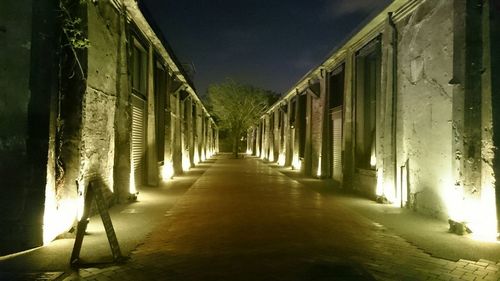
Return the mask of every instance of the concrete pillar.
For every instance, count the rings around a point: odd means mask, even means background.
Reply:
[[[147,145],[146,150],[146,175],[147,173],[146,182],[149,185],[154,186],[158,185],[158,170],[156,144],[156,133],[155,110],[155,103],[154,78],[154,70],[155,64],[153,51],[153,47],[150,43],[148,48],[147,79],[147,132],[146,141]]]
[[[348,50],[346,54],[345,65],[345,98],[344,105],[345,103],[344,114],[343,135],[344,149],[345,147],[344,156],[343,175],[344,175],[342,188],[353,189],[354,165],[354,138],[353,140],[354,132],[354,101],[353,97],[354,93],[355,63],[354,54],[354,50]]]
[[[173,123],[173,119],[174,119],[172,111],[171,97],[173,89],[173,78],[169,70],[167,72],[166,99],[165,106],[165,132],[164,140],[165,138],[164,145],[164,164],[172,165],[173,160],[172,157],[172,139],[173,131],[172,127]]]
[[[303,129],[306,135],[305,141],[304,164],[302,170],[306,176],[312,176],[312,141],[311,137],[312,127],[312,98],[313,98],[310,94],[306,94],[307,96],[307,100],[305,109],[306,113],[306,123],[302,125],[304,125]]]
[[[318,177],[322,178],[327,177],[329,172],[328,159],[329,154],[328,145],[327,141],[328,141],[329,132],[328,128],[329,112],[328,108],[327,99],[328,94],[326,85],[328,76],[323,68],[319,77],[320,89],[320,93],[319,102],[321,111],[316,114],[320,114],[320,124],[318,124],[321,136],[319,141],[320,145],[318,149],[319,161],[318,165],[320,165],[317,169]]]
[[[182,174],[182,131],[181,124],[182,120],[180,98],[180,91],[176,91],[171,97],[172,123],[172,157],[174,170],[174,174],[178,175]]]
[[[279,121],[280,121],[281,110],[277,107],[274,112],[274,124],[273,129],[274,127],[273,134],[273,161],[277,161],[279,156],[280,150],[280,125]]]
[[[263,151],[264,159],[269,159],[270,143],[270,119],[269,114],[266,114],[264,117],[264,131],[263,136],[264,134]]]
[[[385,22],[384,32],[382,36],[381,83],[381,91],[378,104],[378,111],[376,129],[376,146],[377,170],[382,170],[383,178],[377,178],[377,181],[382,181],[379,185],[392,190],[384,190],[384,195],[392,194],[402,200],[401,196],[403,192],[397,188],[396,153],[396,120],[397,116],[396,105],[396,74],[395,74],[397,62],[395,57],[396,53],[397,39],[396,37],[397,31],[392,21],[391,14],[389,14]],[[396,198],[388,198],[392,200]]]
[[[496,148],[500,147],[500,57],[498,54],[498,50],[500,50],[500,4],[498,1],[490,0],[487,5],[488,9],[485,13],[485,20],[488,28],[485,31],[486,40],[489,44],[485,50],[486,51],[484,59],[489,59],[490,63],[491,89],[491,102],[493,126],[492,131],[493,147]],[[497,233],[500,233],[500,149],[494,149],[494,158],[492,162],[492,167],[495,177],[495,185],[497,225]]]
[[[193,118],[193,102],[191,97],[189,97],[186,101],[185,105],[186,109],[186,120],[185,118],[186,126],[186,145],[185,147],[188,158],[189,158],[190,166],[194,166],[194,132],[193,127],[194,129]]]
[[[203,111],[202,106],[201,104],[197,104],[196,111],[196,151],[199,162],[202,158],[202,144],[203,146],[202,139],[202,129]]]
[[[126,17],[121,15],[119,24],[120,30],[118,45],[118,65],[117,92],[115,116],[115,134],[114,185],[113,189],[117,197],[119,202],[125,202],[129,195],[129,189],[131,169],[131,138],[130,133],[132,124],[129,112],[131,112],[130,93],[130,83],[128,73],[127,35],[126,30]]]

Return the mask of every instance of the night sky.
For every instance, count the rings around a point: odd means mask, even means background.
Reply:
[[[171,0],[142,0],[151,15],[181,63],[192,63],[197,71],[192,79],[199,94],[203,97],[209,84],[221,82],[228,78],[232,78],[238,81],[281,93],[288,91],[295,83],[311,69],[321,63],[333,49],[376,13],[385,7],[392,0]]]

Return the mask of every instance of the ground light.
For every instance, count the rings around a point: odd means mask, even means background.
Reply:
[[[187,156],[183,156],[182,161],[182,167],[183,171],[187,171],[189,170],[191,166],[189,158]]]
[[[77,205],[75,199],[61,200],[57,203],[55,197],[52,198],[46,198],[45,207],[43,229],[43,244],[46,245],[56,238],[56,236],[68,230],[74,222],[77,215],[77,211],[75,207]]]
[[[271,150],[269,157],[269,162],[274,162],[275,158],[274,160],[274,154]]]
[[[47,244],[56,238],[56,236],[68,230],[73,224],[77,216],[78,202],[78,198],[71,198],[59,200],[57,199],[55,177],[52,171],[47,167],[47,181],[45,189],[45,201],[43,221],[43,245]]]
[[[471,235],[474,240],[496,242],[498,235],[496,227],[497,222],[495,201],[495,190],[490,186],[486,186],[482,188],[480,195],[470,199],[471,196],[466,196],[462,186],[450,184],[445,189],[442,195],[443,199],[446,204],[450,220],[463,224],[469,228],[472,232]]]
[[[195,148],[194,157],[193,161],[195,165],[199,164],[200,162],[200,158],[199,154],[198,149]]]
[[[392,180],[387,181],[384,177],[383,169],[379,168],[376,172],[377,178],[376,176],[377,181],[376,188],[376,194],[379,200],[389,203],[397,207],[401,207],[401,195],[396,192],[395,186]]]
[[[282,167],[285,166],[285,160],[286,158],[284,153],[280,153],[278,157],[277,165]]]
[[[165,162],[165,163],[162,168],[162,174],[161,172],[162,179],[163,181],[167,181],[173,177],[174,176],[174,172],[173,165],[171,162]]]
[[[130,175],[129,186],[129,193],[132,194],[136,194],[137,192],[135,178],[134,170],[133,166],[133,162],[132,160],[131,167]]]
[[[317,177],[321,177],[322,176],[321,169],[322,160],[321,155],[319,158],[317,172]]]
[[[294,154],[292,161],[292,169],[296,170],[300,170],[301,168],[301,162],[298,156],[298,154]]]

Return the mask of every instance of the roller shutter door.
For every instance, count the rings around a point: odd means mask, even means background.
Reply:
[[[332,141],[333,141],[332,145],[333,151],[332,150],[333,160],[333,165],[332,178],[337,181],[342,182],[342,106],[333,109],[332,114],[332,120],[333,128]]]
[[[146,104],[145,100],[137,96],[133,95],[132,102],[132,151],[133,167],[135,179],[136,186],[140,186],[142,183],[144,167],[145,153],[145,147],[146,129],[145,122]]]

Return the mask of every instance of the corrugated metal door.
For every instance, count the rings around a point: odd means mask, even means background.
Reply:
[[[145,143],[146,129],[145,122],[146,104],[145,100],[135,95],[132,95],[132,154],[134,174],[136,186],[140,186],[142,182],[143,176],[144,165],[145,151]]]
[[[332,120],[333,128],[332,141],[333,141],[332,145],[333,165],[332,178],[337,181],[342,182],[342,106],[338,106],[332,110]]]

